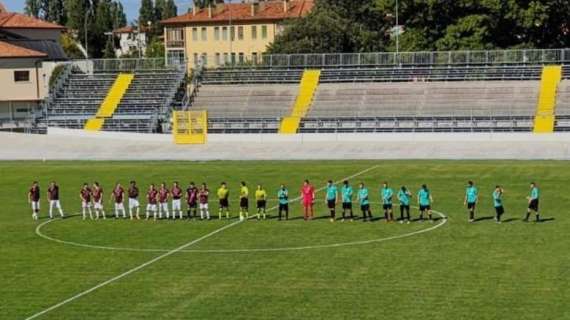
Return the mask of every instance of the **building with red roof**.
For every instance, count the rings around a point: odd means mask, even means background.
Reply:
[[[66,28],[56,24],[19,13],[8,12],[4,5],[0,2],[0,89],[0,130],[21,128],[22,123],[28,123],[30,115],[38,110],[41,101],[47,96],[49,80],[53,69],[58,62],[68,60],[59,42],[62,31]]]
[[[170,61],[187,59],[191,65],[201,60],[210,66],[220,65],[231,62],[236,63],[244,63],[248,61],[258,59],[268,46],[283,29],[283,23],[287,20],[306,16],[314,6],[314,0],[270,0],[266,1],[251,1],[240,3],[222,3],[202,9],[195,8],[189,13],[161,21],[164,26],[165,34],[165,48]]]

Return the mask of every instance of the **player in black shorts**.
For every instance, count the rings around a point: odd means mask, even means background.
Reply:
[[[534,212],[536,216],[536,222],[540,222],[539,213],[539,202],[540,192],[535,182],[530,183],[530,190],[531,188],[530,194],[527,198],[528,202],[528,207],[525,219],[523,221],[528,223],[531,212]]]

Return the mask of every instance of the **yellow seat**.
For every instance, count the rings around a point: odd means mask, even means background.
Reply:
[[[299,88],[299,92],[294,104],[290,115],[282,119],[280,126],[279,133],[284,134],[294,134],[298,131],[301,119],[306,116],[312,104],[313,98],[319,84],[321,71],[319,70],[305,70],[302,77]]]
[[[101,104],[94,118],[89,119],[86,123],[84,129],[90,131],[99,131],[102,129],[105,118],[111,118],[116,110],[134,78],[134,74],[126,73],[122,73],[118,75],[104,100]]]
[[[562,70],[561,66],[545,66],[542,71],[539,97],[534,122],[534,126],[533,133],[550,133],[554,132],[555,114],[556,100],[557,88],[562,76]]]

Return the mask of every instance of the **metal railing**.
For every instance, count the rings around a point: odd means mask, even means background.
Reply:
[[[178,63],[167,63],[165,58],[129,58],[125,59],[101,59],[79,60],[72,61],[71,64],[79,68],[84,72],[90,74],[94,72],[116,72],[125,71],[129,72],[151,70],[156,70],[169,69],[181,71],[186,69],[186,65],[184,62]]]
[[[402,52],[344,53],[320,54],[270,54],[256,55],[234,54],[219,54],[212,56],[201,55],[198,59],[192,59],[191,63],[203,62],[209,68],[248,68],[257,67],[280,68],[329,67],[360,66],[389,66],[412,65],[512,65],[535,64],[570,63],[570,48],[562,48],[560,49],[529,49],[507,50],[465,51]]]

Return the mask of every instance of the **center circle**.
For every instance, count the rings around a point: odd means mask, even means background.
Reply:
[[[302,245],[263,247],[255,246],[243,248],[219,248],[215,245],[197,249],[185,248],[176,252],[199,253],[237,253],[260,252],[277,252],[306,250],[343,247],[363,245],[383,242],[415,236],[432,231],[442,226],[447,222],[447,218],[443,213],[433,210],[434,215],[440,218],[433,224],[424,223],[427,227],[414,230],[406,233],[393,235],[385,235],[381,237],[374,236],[364,240],[343,241],[343,240],[333,243],[319,243],[311,245]],[[44,222],[37,226],[36,233],[40,238],[62,244],[85,248],[115,251],[166,253],[181,245],[181,243],[172,243],[172,249],[156,248],[139,248],[121,245],[115,246],[77,241],[71,241],[64,238],[46,234],[42,231],[45,226],[56,221],[62,221],[59,219]],[[377,231],[378,223],[371,223],[367,222],[365,227],[363,222],[343,222],[352,228],[375,228]],[[317,223],[321,227],[325,225],[318,222],[305,222],[298,224],[292,224],[288,222],[284,222],[282,226],[280,222],[278,229],[288,226],[292,228],[308,226]],[[221,236],[225,233],[237,232],[241,232],[239,228],[231,227],[227,224],[223,224],[228,228],[218,234]],[[142,234],[135,229],[134,232],[126,234],[128,237],[131,233],[134,243]],[[272,237],[275,233],[273,229],[263,231],[268,232],[267,236]],[[248,225],[250,222],[236,222],[232,224]],[[191,226],[180,223],[185,229]],[[166,228],[170,228],[174,225],[168,225],[164,224]],[[267,226],[267,224],[255,224],[258,226]],[[207,243],[211,239],[206,239],[202,242]],[[202,246],[198,242],[195,246]],[[419,223],[412,223],[418,226]],[[254,236],[256,231],[252,231]],[[407,225],[401,227],[407,227]]]

